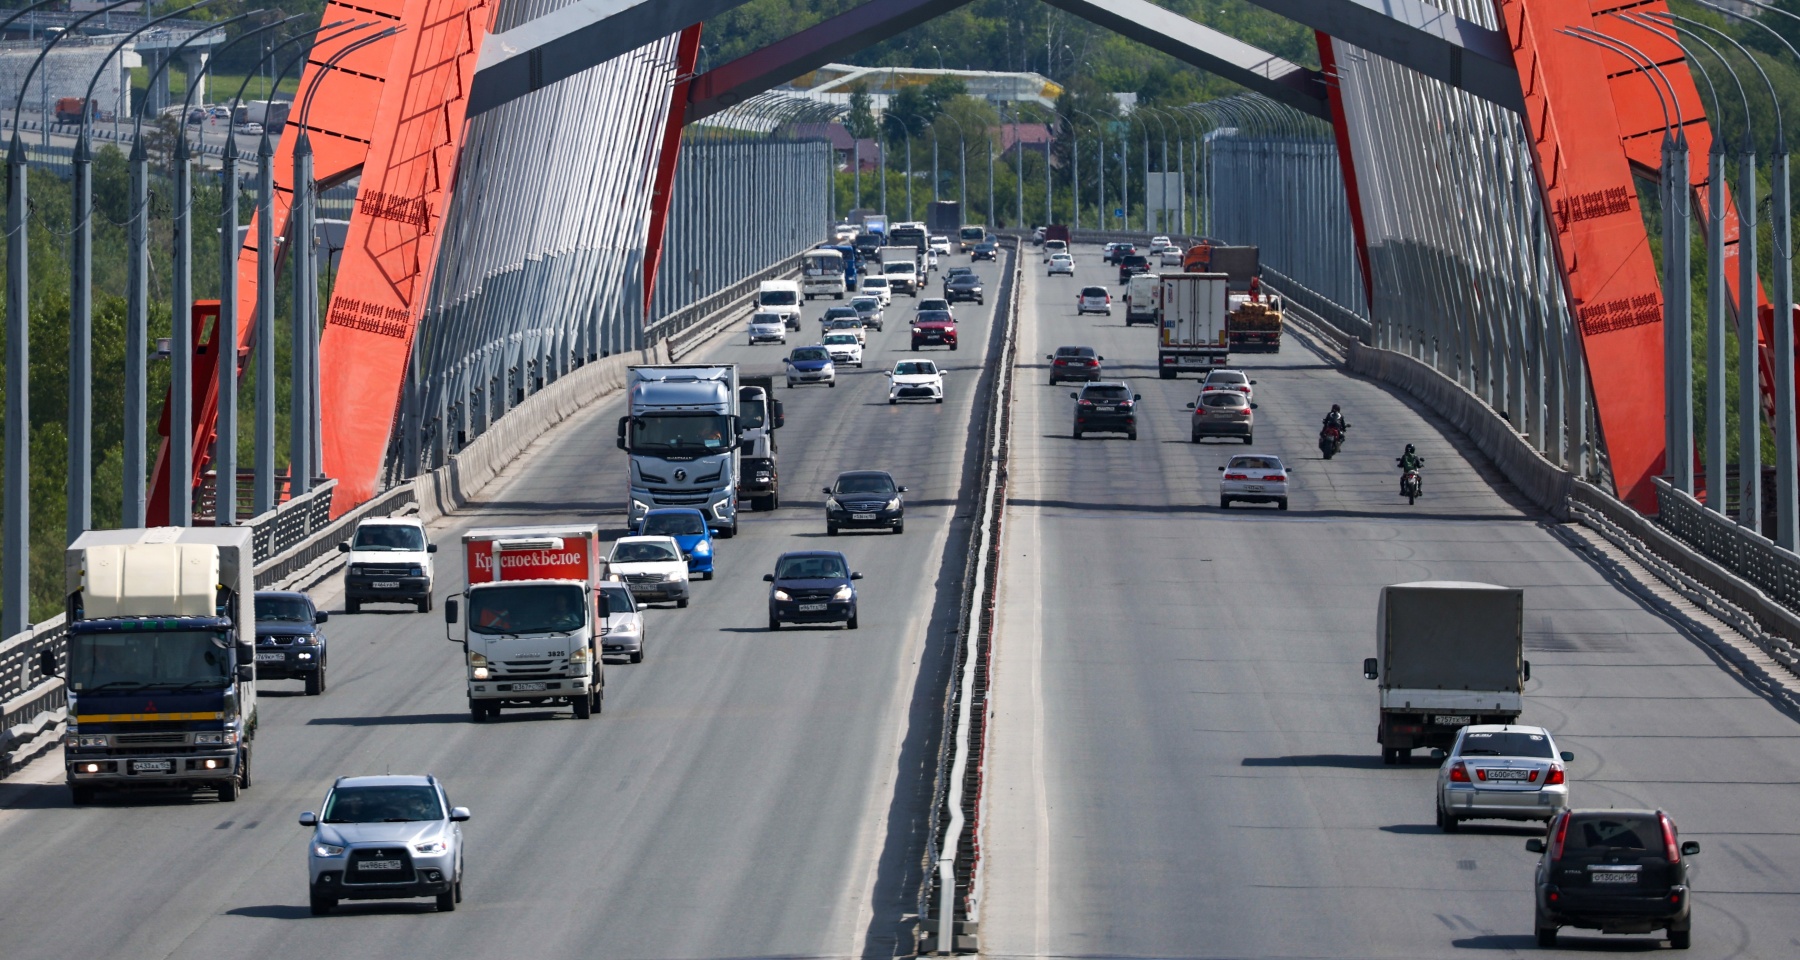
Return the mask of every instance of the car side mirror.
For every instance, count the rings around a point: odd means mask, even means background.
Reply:
[[[1221,466],[1216,469],[1222,472],[1225,470],[1225,466]]]
[[[255,681],[255,669],[253,664],[245,663],[247,664],[239,664],[236,669],[236,679],[240,682],[246,683]]]
[[[299,825],[306,827],[316,827],[318,822],[315,814],[309,811],[300,814],[298,820]]]
[[[897,487],[897,491],[901,493],[907,493],[908,487],[903,485]]]
[[[471,818],[471,814],[467,807],[454,807],[451,812],[449,819],[453,822],[468,822]]]
[[[1545,852],[1546,847],[1543,839],[1539,838],[1532,838],[1526,841],[1525,849],[1529,852],[1541,854]]]
[[[438,545],[434,543],[427,545],[426,550],[427,554],[434,554],[438,552]]]
[[[1071,399],[1078,399],[1079,397],[1078,392],[1071,391],[1069,395]]]
[[[1046,355],[1045,359],[1048,360],[1055,360],[1054,355]]]
[[[1429,753],[1432,760],[1442,761],[1446,756],[1445,752],[1441,749],[1437,748],[1432,748]]]
[[[850,580],[859,580],[863,578],[863,575],[859,572],[852,572],[850,576]]]
[[[1572,762],[1575,758],[1574,754],[1569,751],[1560,751],[1559,758],[1565,762]]]
[[[715,528],[708,528],[708,534],[715,537],[719,536],[719,530]]]
[[[762,578],[763,581],[772,583],[774,582],[774,578],[773,574],[765,574]]]
[[[337,543],[337,548],[339,552],[347,553],[350,552],[350,545],[348,541]]]
[[[55,652],[49,649],[39,651],[39,664],[40,672],[44,677],[57,676],[57,658]]]
[[[1257,409],[1259,405],[1253,402],[1249,405],[1251,409]]]
[[[691,560],[693,556],[692,551],[682,550],[681,555],[684,560]]]
[[[1379,678],[1379,663],[1377,658],[1366,658],[1363,662],[1363,674],[1366,679],[1374,680]]]
[[[833,492],[829,486],[828,486],[822,488],[822,493],[829,495]]]
[[[1690,856],[1697,855],[1700,851],[1700,844],[1696,841],[1683,841],[1680,846],[1680,853],[1686,856]]]
[[[1522,670],[1521,672],[1522,680],[1527,681],[1531,680],[1531,665],[1529,661],[1521,661]]]
[[[327,622],[329,619],[329,613],[326,611],[316,611],[313,620],[314,624],[321,624]]]
[[[458,621],[459,611],[459,601],[454,598],[447,598],[444,604],[444,617],[446,624],[454,624]]]
[[[1106,359],[1104,356],[1100,356],[1096,355],[1096,360],[1103,361]]]
[[[1253,379],[1248,381],[1250,383],[1249,384],[1253,385],[1258,384],[1256,380]]]
[[[1139,401],[1142,399],[1141,394],[1137,394],[1133,393],[1133,401]]]

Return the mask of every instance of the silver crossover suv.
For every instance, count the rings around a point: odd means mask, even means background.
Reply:
[[[432,776],[389,775],[339,778],[329,791],[319,816],[307,811],[298,818],[301,825],[316,828],[307,853],[311,912],[315,915],[327,914],[342,900],[389,899],[435,897],[438,911],[452,911],[462,898],[463,856],[461,823],[471,819],[468,809],[450,806],[442,785]]]

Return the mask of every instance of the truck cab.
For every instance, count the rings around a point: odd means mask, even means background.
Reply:
[[[447,640],[464,644],[469,708],[474,723],[498,716],[503,707],[540,707],[566,703],[579,720],[601,711],[604,694],[604,670],[596,637],[605,607],[597,607],[601,560],[597,524],[570,524],[549,526],[476,529],[463,534],[466,586],[462,596],[445,601]],[[461,619],[461,636],[453,630]]]
[[[100,789],[213,790],[221,802],[233,802],[250,783],[251,747],[257,725],[252,534],[249,528],[236,526],[87,531],[65,553],[67,634],[66,671],[58,670],[54,651],[42,651],[44,673],[65,677],[68,693],[68,726],[63,740],[66,778],[75,805],[91,803]]]
[[[627,526],[635,529],[649,510],[664,506],[688,506],[701,510],[723,538],[734,536],[737,526],[739,459],[738,373],[736,365],[633,365],[627,372],[629,414],[618,422],[617,445],[630,454]]]
[[[788,328],[795,331],[800,330],[802,293],[799,282],[791,280],[771,280],[760,283],[757,298],[757,312],[772,312],[781,315]]]

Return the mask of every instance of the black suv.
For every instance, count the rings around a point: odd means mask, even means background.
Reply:
[[[984,289],[981,279],[972,272],[949,276],[944,283],[945,300],[952,303],[971,300],[984,305]]]
[[[896,484],[891,475],[883,471],[853,471],[840,474],[834,486],[822,488],[826,496],[826,527],[828,535],[837,536],[841,528],[862,528],[891,529],[896,535],[904,532],[904,505],[902,495],[907,489]]]
[[[1700,849],[1697,841],[1680,842],[1673,820],[1662,810],[1596,809],[1563,811],[1549,822],[1545,838],[1528,840],[1527,850],[1542,854],[1536,873],[1535,936],[1540,947],[1555,947],[1560,926],[1597,929],[1604,933],[1646,933],[1663,928],[1674,949],[1686,949],[1690,946],[1691,908],[1685,857],[1695,856]]]
[[[318,695],[326,689],[326,637],[317,626],[328,620],[328,612],[316,610],[309,596],[304,592],[259,591],[254,594],[256,629],[256,674],[259,679],[299,679],[304,681],[306,695]]]
[[[1132,275],[1149,273],[1150,269],[1147,257],[1134,253],[1129,253],[1119,258],[1119,280],[1121,284],[1127,283]]]
[[[1130,440],[1137,440],[1136,403],[1142,397],[1131,392],[1128,384],[1121,382],[1097,382],[1089,385],[1079,392],[1072,392],[1071,397],[1077,401],[1074,413],[1073,437],[1080,440],[1086,432],[1124,432]]]

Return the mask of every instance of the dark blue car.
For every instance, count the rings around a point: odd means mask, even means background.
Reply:
[[[318,626],[328,620],[328,612],[316,610],[309,595],[303,592],[257,591],[254,596],[256,627],[255,661],[257,679],[298,679],[304,681],[306,695],[317,695],[326,690],[327,645],[325,636]]]
[[[858,629],[857,594],[853,581],[861,579],[863,575],[851,571],[844,554],[833,551],[796,551],[782,554],[777,562],[775,572],[762,578],[771,584],[769,604],[769,630],[780,630],[783,623],[829,623],[842,622],[851,630]]]
[[[713,532],[702,512],[693,508],[681,507],[677,508],[659,508],[648,511],[640,524],[637,535],[673,536],[686,559],[690,573],[698,573],[703,580],[712,580],[714,553]]]
[[[787,368],[786,377],[787,385],[790,389],[801,383],[823,383],[835,388],[835,367],[826,348],[820,344],[794,348],[784,362]]]

